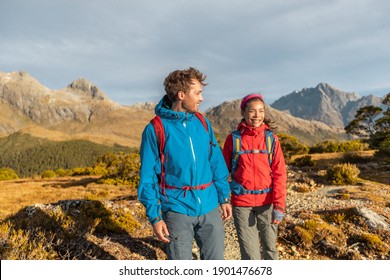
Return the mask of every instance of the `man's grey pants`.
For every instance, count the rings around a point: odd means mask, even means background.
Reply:
[[[204,260],[224,260],[224,229],[220,215],[217,207],[205,215],[193,217],[169,211],[163,214],[163,219],[167,226],[170,235],[168,238],[171,242],[167,244],[167,255],[170,260],[192,260],[192,246],[194,238],[200,249],[200,258]]]
[[[268,260],[278,260],[278,255],[276,247],[277,233],[277,225],[272,224],[272,205],[264,205],[266,206],[252,207],[233,207],[233,212],[234,222],[236,229],[240,246],[241,258],[244,260],[257,260],[261,259]]]

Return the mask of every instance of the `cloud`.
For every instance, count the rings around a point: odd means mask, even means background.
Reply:
[[[205,102],[203,109],[219,104],[222,100],[240,98],[249,92],[261,91],[272,100],[301,88],[314,86],[320,82],[327,82],[343,90],[350,91],[384,88],[390,89],[390,83],[387,76],[390,71],[390,52],[388,47],[390,39],[390,19],[386,13],[390,8],[390,2],[382,0],[364,1],[341,0],[337,1],[301,0],[297,1],[233,0],[228,2],[218,1],[162,1],[88,0],[84,1],[14,0],[0,3],[2,15],[0,19],[0,71],[15,71],[23,69],[50,88],[62,88],[73,80],[83,77],[92,81],[114,100],[123,104],[131,104],[143,101],[153,101],[163,95],[162,81],[170,71],[195,66],[208,75],[209,86],[205,89]]]

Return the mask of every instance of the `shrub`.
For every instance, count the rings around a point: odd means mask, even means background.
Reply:
[[[375,154],[375,156],[381,158],[386,157],[390,157],[390,139],[387,139],[380,143],[378,151]]]
[[[345,245],[346,241],[346,237],[342,231],[342,230],[337,227],[328,224],[322,221],[319,221],[312,219],[306,221],[301,225],[295,226],[295,230],[300,240],[300,245],[305,248],[311,247],[312,245],[317,244],[324,240],[328,242],[337,246],[341,246]]]
[[[52,170],[47,170],[43,172],[42,177],[43,178],[52,178],[57,176],[57,174]]]
[[[12,180],[17,179],[19,178],[15,171],[13,169],[9,168],[2,168],[4,169],[0,169],[0,181],[5,180]]]
[[[280,133],[278,136],[282,147],[283,153],[286,159],[289,159],[291,156],[301,154],[306,154],[310,150],[309,149],[306,145],[302,144],[294,137],[286,134]]]
[[[361,151],[365,149],[367,145],[367,144],[362,143],[362,141],[358,140],[353,140],[351,141],[341,142],[340,144],[339,151],[342,152],[352,152]]]
[[[65,169],[61,168],[59,168],[55,170],[55,174],[59,177],[64,177],[68,175],[68,173]]]
[[[73,176],[84,176],[91,175],[90,172],[91,174],[91,170],[92,168],[90,167],[77,167],[70,170],[70,175]]]
[[[310,189],[308,185],[303,183],[304,184],[300,183],[295,183],[293,186],[294,191],[301,193],[306,193],[310,192]]]
[[[314,166],[315,164],[316,163],[312,160],[311,156],[302,156],[304,157],[300,157],[294,160],[293,164],[300,167],[307,166]]]
[[[336,197],[341,200],[350,200],[351,198],[351,194],[347,193],[343,193],[336,196]]]
[[[103,167],[101,164],[99,164],[92,167],[80,167],[74,168],[69,171],[69,175],[72,176],[88,176],[103,175],[107,174],[107,170],[104,165]]]
[[[35,238],[32,239],[29,231],[26,232],[20,229],[16,229],[12,227],[10,223],[2,222],[0,225],[0,259],[13,260],[45,260],[58,259],[58,254],[54,251],[53,246],[52,240],[48,240],[43,233],[39,231],[34,234]]]
[[[106,175],[108,172],[108,170],[107,170],[105,165],[103,164],[95,164],[92,171],[94,173],[91,175]]]
[[[333,185],[334,184],[339,185],[354,184],[357,182],[360,171],[355,164],[345,163],[343,164],[337,164],[330,166],[327,170],[327,179],[331,181]]]
[[[346,218],[346,214],[344,213],[335,213],[329,216],[329,220],[334,223],[340,225]]]
[[[64,200],[55,204],[47,205],[37,205],[23,208],[16,214],[5,221],[0,221],[0,259],[11,260],[22,260],[85,259],[97,258],[106,259],[108,254],[89,240],[89,236],[95,232],[99,235],[115,235],[119,234],[129,236],[136,230],[140,228],[141,224],[135,216],[133,216],[134,209],[118,208],[112,207],[111,203],[106,204],[100,201],[92,200]]]
[[[333,141],[326,141],[316,145],[316,146],[310,148],[309,153],[309,154],[316,153],[323,153],[344,152],[361,151],[365,148],[365,144],[358,140],[354,140],[350,141],[339,142]]]
[[[104,166],[107,171],[106,175],[99,179],[97,183],[117,185],[129,185],[134,187],[138,186],[139,182],[140,159],[140,155],[136,153],[124,154],[126,153],[121,153],[117,154],[108,154],[98,159],[96,166],[97,165]]]
[[[362,233],[357,239],[369,248],[380,252],[387,253],[390,251],[389,246],[381,240],[381,239],[378,235],[369,233]]]

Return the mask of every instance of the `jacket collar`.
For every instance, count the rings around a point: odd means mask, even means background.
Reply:
[[[155,109],[155,114],[163,118],[171,120],[180,120],[184,121],[193,119],[194,113],[182,112],[174,111],[171,109],[171,105],[167,95],[165,95],[159,102],[156,106]]]
[[[245,121],[243,118],[236,129],[239,130],[241,134],[246,135],[257,135],[264,132],[264,130],[269,129],[269,127],[265,124],[264,123],[260,126],[255,128],[255,127],[248,126],[245,122]]]

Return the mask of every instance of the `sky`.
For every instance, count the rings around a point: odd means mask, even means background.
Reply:
[[[85,78],[101,89],[110,99],[123,105],[131,105],[142,102],[157,102],[164,95],[163,80],[173,70],[195,67],[206,75],[208,84],[204,89],[201,111],[229,100],[240,99],[248,93],[262,92],[267,104],[296,90],[313,87],[323,81],[343,91],[354,92],[361,96],[371,94],[383,97],[390,89],[390,0],[246,0],[213,1],[209,0],[154,0],[0,0],[0,72],[26,71],[41,83],[52,89],[62,89],[76,79]]]

